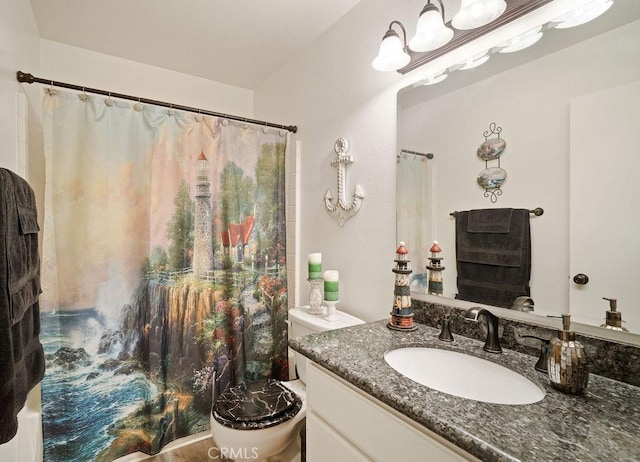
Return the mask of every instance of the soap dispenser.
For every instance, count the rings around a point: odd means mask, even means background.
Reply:
[[[550,350],[548,362],[548,374],[552,387],[556,389],[569,394],[578,395],[583,394],[588,384],[589,376],[589,372],[585,350],[581,343],[575,340],[575,333],[570,330],[570,314],[562,314],[563,329],[558,331],[557,337],[550,340]]]
[[[606,323],[599,326],[605,328],[613,330],[628,332],[628,329],[622,326],[621,313],[617,311],[617,299],[612,299],[604,297],[602,299],[609,301],[609,309],[606,313]]]

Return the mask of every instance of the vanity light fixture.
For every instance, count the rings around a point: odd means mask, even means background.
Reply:
[[[503,43],[498,46],[498,52],[503,53],[510,53],[519,51],[533,45],[539,41],[543,35],[542,26],[538,26]]]
[[[477,28],[487,24],[496,19],[506,10],[507,5],[505,0],[462,0],[460,9],[452,19],[452,25],[457,29],[465,30]]]
[[[406,31],[403,25],[397,20],[392,21],[383,39],[378,56],[371,62],[374,69],[382,71],[396,71],[403,75],[420,67],[509,23],[522,17],[556,0],[474,0],[462,0],[460,10],[449,23],[443,24],[445,16],[443,0],[437,0],[439,7],[432,1],[428,0],[421,12],[416,33],[407,46]],[[415,85],[434,84],[445,79],[447,74],[459,69],[471,69],[485,63],[493,52],[509,53],[521,50],[538,42],[546,30],[553,28],[566,28],[581,25],[601,15],[610,8],[614,0],[563,0],[572,11],[516,36],[498,45],[492,45],[490,50],[470,58],[441,72],[431,73],[425,79],[418,81]],[[401,28],[403,35],[403,41],[393,29],[394,24]],[[436,46],[436,37],[443,41],[443,45]],[[444,41],[452,31],[454,36],[449,40]],[[425,51],[428,47],[436,47]]]
[[[586,1],[580,0],[576,9],[552,21],[553,27],[560,29],[575,27],[586,23],[596,18],[601,15],[609,9],[613,3],[613,0],[596,0]]]
[[[445,14],[443,0],[428,0],[426,4],[421,11],[418,19],[415,36],[411,39],[408,45],[406,31],[402,23],[396,20],[391,22],[388,29],[384,35],[377,55],[372,62],[372,67],[377,70],[385,72],[399,70],[409,65],[412,59],[410,53],[425,53],[442,47],[452,41],[454,34],[453,29],[445,24]],[[499,17],[507,8],[506,0],[462,0],[461,9],[454,17],[451,23],[456,29],[474,29],[485,25]],[[400,27],[403,35],[402,39],[393,28],[394,24]],[[434,3],[437,1],[439,7]],[[543,0],[547,2],[551,0]]]
[[[431,0],[429,0],[421,12],[417,24],[415,36],[410,40],[409,45],[410,49],[417,52],[424,52],[436,49],[448,43],[454,37],[454,31],[445,25],[445,12],[442,0],[437,0],[440,6],[440,11],[436,5],[431,3]]]

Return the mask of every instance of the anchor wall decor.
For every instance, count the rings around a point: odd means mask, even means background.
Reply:
[[[345,188],[346,180],[346,165],[354,162],[354,157],[346,154],[349,149],[349,141],[344,138],[338,138],[334,145],[334,150],[336,153],[336,158],[331,161],[331,165],[338,168],[338,197],[336,205],[333,194],[329,187],[324,197],[325,206],[329,215],[336,219],[341,227],[350,218],[358,212],[365,196],[364,191],[360,185],[356,185],[352,197],[351,202],[347,203]]]

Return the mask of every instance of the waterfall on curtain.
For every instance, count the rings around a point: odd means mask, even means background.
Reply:
[[[208,430],[212,390],[262,378],[287,379],[285,188],[285,153],[288,136],[277,130],[154,107],[137,105],[95,96],[58,91],[45,94],[43,102],[46,166],[45,221],[42,271],[42,339],[48,364],[42,388],[45,461],[110,461],[136,451],[153,454],[175,438]]]
[[[426,157],[412,154],[402,153],[398,156],[397,163],[396,199],[397,205],[397,241],[404,241],[409,253],[409,257],[412,263],[411,290],[426,291],[428,284],[426,267],[428,251],[432,243],[431,220],[432,208],[432,194],[430,174],[430,161]]]

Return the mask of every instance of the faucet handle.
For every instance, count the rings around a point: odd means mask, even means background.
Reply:
[[[485,344],[483,348],[486,351],[492,353],[502,353],[502,349],[499,342],[499,318],[488,310],[484,308],[476,306],[465,311],[464,315],[465,319],[471,320],[477,322],[480,316],[484,315],[487,327],[487,334]]]
[[[442,323],[442,329],[439,335],[439,340],[446,342],[450,342],[454,341],[454,338],[451,332],[450,327],[450,316],[449,314],[445,314]]]
[[[541,341],[540,355],[538,360],[534,367],[537,371],[545,373],[549,372],[548,371],[547,363],[548,361],[550,340],[539,337],[532,335],[522,335],[521,338],[533,338]]]

